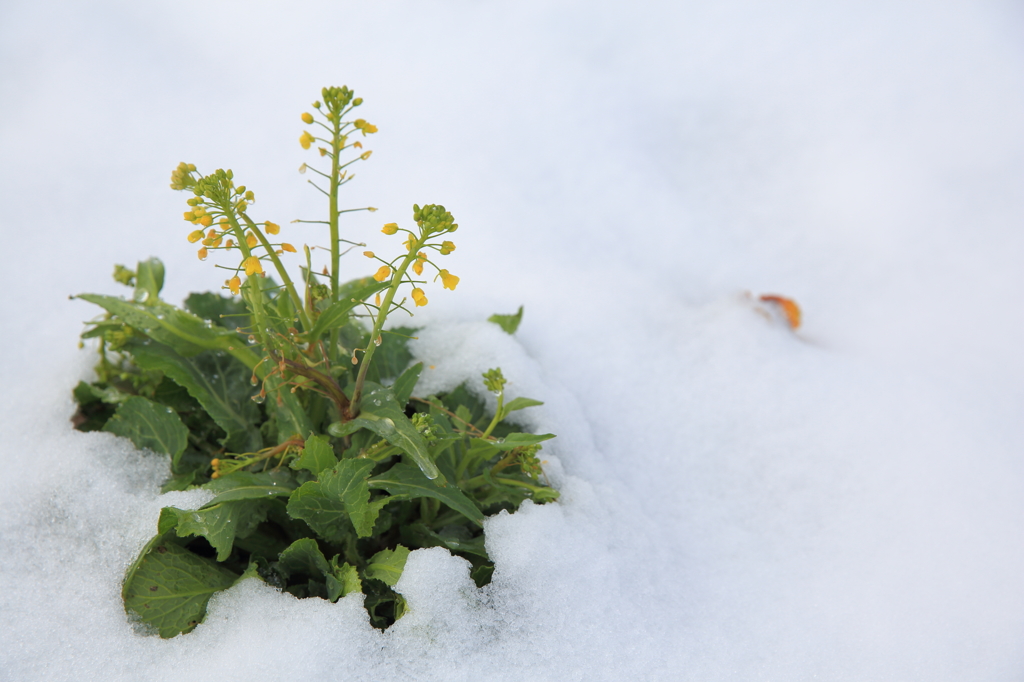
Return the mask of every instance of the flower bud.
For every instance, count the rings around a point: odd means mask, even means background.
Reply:
[[[382,232],[387,235],[393,235],[397,233],[398,227],[397,223],[388,223],[382,228]]]
[[[308,112],[301,115],[301,119],[304,123],[308,124],[312,124],[314,120],[312,115]]]

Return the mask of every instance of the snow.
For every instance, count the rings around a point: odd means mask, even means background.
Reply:
[[[309,3],[288,10],[254,3],[34,3],[12,0],[0,8],[0,232],[4,239],[0,475],[0,678],[15,680],[234,680],[261,674],[299,679],[546,680],[1014,680],[1024,672],[1024,312],[1018,296],[1024,286],[1024,14],[1015,3],[606,2],[596,1]],[[119,594],[124,569],[152,534],[160,507],[201,505],[196,493],[158,496],[164,461],[111,436],[72,431],[70,388],[89,373],[92,355],[73,346],[91,307],[65,297],[80,292],[118,293],[111,266],[158,255],[168,266],[167,300],[218,286],[223,277],[189,251],[182,196],[166,189],[170,170],[182,159],[206,169],[232,167],[295,244],[318,239],[288,220],[321,214],[320,196],[298,176],[300,115],[325,84],[348,84],[367,100],[362,114],[381,129],[347,196],[380,212],[350,215],[351,235],[387,253],[380,223],[408,221],[411,203],[443,202],[461,224],[449,269],[462,278],[457,292],[430,291],[415,352],[433,367],[423,380],[438,389],[500,364],[514,393],[546,402],[519,414],[530,427],[559,434],[543,452],[563,500],[487,521],[488,549],[497,562],[492,585],[476,591],[462,560],[437,549],[414,552],[399,586],[412,610],[385,634],[371,629],[354,595],[340,601],[298,600],[252,580],[218,595],[195,633],[170,640],[141,636],[125,618]],[[763,293],[789,295],[803,306],[806,325],[794,334],[754,302]],[[514,339],[482,320],[523,304],[525,319]],[[355,256],[352,275],[369,271]]]

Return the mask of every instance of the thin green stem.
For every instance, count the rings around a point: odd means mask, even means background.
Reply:
[[[497,406],[495,414],[488,426],[481,437],[485,438],[489,437],[492,432],[501,420],[503,408],[503,390],[497,394]]]
[[[255,234],[269,255],[286,289],[299,316],[305,331],[312,329],[312,324],[294,285],[284,266],[273,247],[259,228],[244,212],[242,217],[251,231]]]
[[[365,350],[350,405],[351,417],[356,417],[359,413],[359,405],[366,375],[377,345],[376,340],[380,335],[384,324],[391,309],[391,305],[399,287],[402,283],[407,270],[416,259],[419,250],[427,239],[428,235],[422,235],[412,246],[398,269],[392,276],[392,280],[375,320],[374,328],[371,333],[368,345]]]

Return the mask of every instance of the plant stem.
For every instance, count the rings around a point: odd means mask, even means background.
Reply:
[[[284,285],[300,318],[304,331],[312,330],[312,325],[302,300],[299,296],[292,281],[279,257],[263,233],[259,230],[257,225],[243,212],[242,217],[251,231],[255,234],[269,255],[275,267],[282,279]]]
[[[368,345],[365,350],[350,405],[350,417],[355,418],[359,413],[359,405],[366,375],[377,345],[376,341],[380,336],[384,324],[390,311],[393,300],[409,266],[416,260],[418,252],[427,239],[427,235],[421,235],[419,239],[412,245],[397,271],[393,273],[391,283],[376,316],[374,327],[371,333]]]

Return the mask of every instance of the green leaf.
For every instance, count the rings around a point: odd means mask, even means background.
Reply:
[[[428,479],[438,479],[440,472],[430,456],[427,444],[395,399],[392,389],[372,382],[366,382],[367,391],[361,400],[359,417],[346,423],[335,422],[328,427],[328,432],[335,437],[343,437],[352,433],[361,428],[366,428],[400,449],[414,460]]]
[[[539,434],[517,433],[509,433],[503,440],[497,441],[487,441],[488,444],[501,451],[509,451],[517,447],[536,444],[557,437],[553,434]]]
[[[249,317],[249,312],[243,301],[234,297],[225,297],[213,292],[191,293],[184,301],[185,308],[190,312],[221,327],[234,331],[239,327],[246,328],[250,326]]]
[[[336,565],[338,557],[334,557],[331,561],[331,572],[326,575],[326,584],[329,600],[335,602],[340,598],[352,593],[358,593],[362,591],[362,586],[358,571],[355,567],[346,562],[340,566]]]
[[[192,486],[195,482],[196,471],[193,470],[183,474],[176,474],[166,480],[162,485],[160,490],[161,494],[173,491],[181,491],[186,490]]]
[[[140,303],[115,297],[92,294],[83,294],[76,297],[100,306],[118,317],[127,325],[143,331],[153,339],[171,347],[183,356],[190,357],[207,350],[225,349],[241,344],[237,334],[219,327],[208,326],[203,320],[172,305],[160,301]]]
[[[236,536],[244,537],[253,532],[260,523],[265,520],[267,512],[266,503],[262,500],[243,499],[234,501],[208,504],[197,510],[183,510],[172,507],[165,507],[160,514],[163,520],[164,514],[176,516],[175,532],[179,537],[194,536],[203,536],[217,552],[217,561],[223,562],[229,557]]]
[[[410,400],[423,368],[423,363],[420,362],[406,369],[395,381],[392,387],[396,403],[400,406],[404,407]]]
[[[331,573],[331,568],[314,539],[310,538],[304,538],[294,542],[280,554],[276,568],[286,580],[297,573],[316,579],[326,576]]]
[[[518,397],[504,404],[499,421],[503,420],[511,412],[534,406],[539,406],[544,404],[544,402],[522,397]]]
[[[483,535],[473,537],[468,528],[458,525],[447,525],[438,532],[421,523],[415,523],[403,528],[402,538],[412,540],[411,544],[427,547],[440,546],[445,547],[453,552],[459,552],[476,555],[485,559],[489,558],[485,548]]]
[[[232,586],[238,578],[237,574],[170,541],[162,533],[151,540],[130,568],[123,585],[122,594],[126,610],[139,616],[143,622],[155,628],[161,637],[168,638],[190,631],[205,617],[207,604],[212,594]]]
[[[493,564],[487,563],[476,567],[471,572],[471,576],[478,588],[480,588],[490,583],[494,570]]]
[[[403,572],[410,550],[399,544],[394,550],[387,549],[377,553],[370,560],[364,572],[366,578],[380,580],[392,588],[397,583]]]
[[[299,457],[289,465],[294,469],[305,469],[316,475],[323,471],[332,467],[337,464],[338,460],[326,436],[313,436],[305,440],[305,446]]]
[[[370,492],[366,480],[375,465],[375,461],[368,459],[345,459],[331,469],[321,473],[319,479],[321,490],[325,496],[342,502],[359,537],[367,537],[371,534],[380,510],[389,500],[385,498],[369,503]]]
[[[386,287],[387,282],[377,282],[371,278],[365,278],[344,284],[339,289],[339,299],[333,303],[320,314],[308,335],[308,341],[313,344],[325,333],[343,326],[349,321],[351,310],[378,291]]]
[[[169,455],[175,465],[187,446],[188,430],[174,411],[170,408],[139,396],[134,396],[129,398],[118,407],[114,416],[107,421],[102,430],[130,439],[139,449],[145,448]]]
[[[152,304],[157,302],[164,283],[165,269],[163,264],[158,258],[150,258],[149,260],[137,262],[136,281],[134,300],[141,303]]]
[[[460,489],[450,484],[440,487],[434,481],[428,480],[420,470],[408,464],[398,463],[388,471],[369,479],[368,484],[371,489],[384,489],[394,497],[401,499],[411,499],[426,497],[437,499],[455,511],[459,512],[478,525],[482,525],[484,517],[473,501],[462,493]]]
[[[304,484],[294,491],[288,500],[287,509],[289,516],[306,522],[313,531],[329,542],[340,543],[350,535],[352,526],[343,502],[327,496],[322,492],[320,482],[311,481]]]
[[[407,342],[416,332],[416,328],[406,327],[398,327],[383,331],[382,344],[376,349],[366,376],[366,380],[378,383],[385,379],[399,376],[408,366],[412,359],[412,355],[408,349]],[[369,338],[364,337],[363,348],[370,342]]]
[[[507,334],[514,334],[518,328],[523,316],[523,306],[520,306],[516,314],[512,315],[507,315],[495,314],[489,317],[488,321],[496,324],[502,328]]]
[[[243,364],[223,352],[210,351],[191,357],[185,357],[166,345],[154,343],[132,344],[129,348],[135,362],[142,369],[160,371],[187,390],[202,406],[209,415],[227,434],[222,443],[231,452],[253,452],[263,447],[262,438],[256,424],[260,410],[251,399],[250,372]]]
[[[289,496],[296,488],[296,484],[291,475],[281,476],[282,472],[255,473],[246,471],[237,471],[219,477],[201,486],[216,493],[216,497],[205,506],[228,502],[250,499],[259,500],[264,500],[280,496]]]

